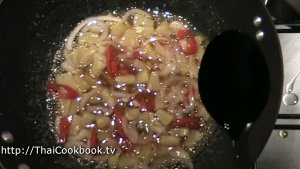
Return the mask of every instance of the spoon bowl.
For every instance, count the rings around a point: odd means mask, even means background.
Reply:
[[[263,110],[268,98],[270,89],[270,84],[269,71],[266,62],[260,49],[258,46],[256,41],[246,34],[236,31],[226,31],[216,37],[209,43],[200,66],[199,77],[199,86],[201,98],[206,108],[212,117],[222,126],[227,129],[230,136],[233,140],[238,140],[245,131],[250,129],[248,126],[256,120]]]

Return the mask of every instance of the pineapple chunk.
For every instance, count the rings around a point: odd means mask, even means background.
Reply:
[[[85,126],[90,124],[94,122],[95,118],[95,114],[94,116],[93,114],[88,112],[84,112],[82,116],[82,125],[84,125]]]
[[[110,118],[109,117],[104,115],[101,115],[96,117],[96,121],[97,127],[103,129],[108,127],[110,123]]]
[[[105,56],[101,56],[103,55],[97,53],[97,54],[94,55],[94,61],[90,68],[90,71],[92,72],[90,72],[92,76],[97,77],[101,74],[101,73],[106,67],[106,61],[105,63],[104,59],[101,59]]]
[[[177,146],[180,144],[180,140],[179,137],[173,136],[168,136],[164,135],[160,137],[160,141],[161,145],[168,146]]]
[[[97,44],[97,43],[99,40],[99,35],[96,33],[89,32],[85,32],[83,33],[82,34],[82,35],[78,37],[78,41],[79,45],[80,45],[89,44],[87,45]]]
[[[123,37],[121,38],[120,43],[123,46],[127,47],[131,47],[136,48],[140,46],[137,36],[137,34],[134,29],[127,29]]]
[[[174,118],[172,115],[167,112],[163,110],[160,109],[156,111],[156,114],[159,119],[160,123],[164,125],[165,126],[169,125],[173,120]]]
[[[153,154],[152,150],[153,152],[152,144],[145,144],[147,145],[143,145],[141,148],[139,156],[144,162],[148,162],[152,159],[153,155]]]
[[[149,71],[146,69],[145,69],[142,71],[137,73],[136,79],[136,83],[147,83],[149,78]]]
[[[69,73],[65,73],[57,75],[55,79],[57,84],[66,85],[72,88],[77,91],[79,91],[79,87],[75,80],[74,79],[74,78],[72,74],[68,72]]]
[[[108,89],[102,89],[104,90],[100,91],[100,94],[103,99],[110,105],[108,106],[112,106],[111,107],[116,105],[117,103],[114,96],[112,96],[110,92],[109,93]]]
[[[79,90],[84,92],[85,91],[89,89],[90,87],[90,85],[81,77],[79,76],[81,75],[75,74],[73,75],[74,79],[78,85],[79,86]]]
[[[146,69],[146,66],[142,61],[135,59],[133,63],[133,65],[138,71],[142,71]]]
[[[151,72],[148,83],[148,88],[153,91],[159,91],[161,88],[159,77],[157,73],[158,72]]]
[[[112,27],[111,33],[113,37],[114,36],[118,38],[122,36],[125,32],[127,28],[127,26],[122,22],[119,22],[115,23]]]
[[[69,133],[70,131],[70,135],[71,134],[75,135],[78,134],[78,133],[83,126],[82,123],[82,117],[79,115],[74,115],[72,121],[70,129]]]
[[[153,20],[150,18],[143,15],[137,14],[135,14],[133,18],[133,26],[140,26],[149,27],[153,27],[154,25],[154,20]]]
[[[69,111],[71,103],[72,100],[68,99],[61,99],[60,102],[61,100],[61,104],[62,116],[66,116],[69,115]]]
[[[145,37],[147,37],[153,34],[155,31],[153,27],[147,27],[137,26],[139,27],[134,27],[134,28],[136,32],[137,33]]]
[[[125,117],[130,121],[134,120],[138,118],[140,114],[140,110],[137,108],[126,108],[125,111]]]
[[[170,25],[167,21],[163,21],[156,29],[156,32],[158,35],[169,36],[172,34],[172,28],[171,30]]]
[[[116,76],[115,79],[117,83],[130,84],[135,84],[136,83],[136,79],[134,75],[119,75],[121,76]]]
[[[189,135],[185,141],[183,143],[184,146],[188,148],[191,148],[197,145],[203,138],[203,134],[199,133],[201,132],[196,130],[191,130],[189,133]]]

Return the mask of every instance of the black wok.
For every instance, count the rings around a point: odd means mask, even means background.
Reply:
[[[11,132],[14,137],[13,143],[9,143],[2,140],[0,144],[3,147],[25,147],[32,145],[55,146],[55,138],[49,128],[49,118],[46,103],[46,92],[45,88],[55,51],[59,48],[59,44],[76,24],[83,19],[90,16],[100,14],[108,10],[121,10],[128,7],[149,8],[157,8],[163,11],[169,11],[174,14],[180,15],[190,20],[198,29],[203,31],[211,39],[225,30],[235,30],[245,33],[258,47],[264,59],[269,80],[269,94],[261,114],[248,131],[245,137],[239,141],[238,149],[233,152],[231,139],[224,130],[220,127],[215,131],[202,152],[194,159],[194,168],[209,169],[216,169],[249,168],[259,155],[268,139],[273,127],[279,107],[282,85],[283,74],[281,53],[277,36],[272,23],[262,3],[258,0],[248,0],[244,1],[234,0],[191,0],[187,1],[179,0],[126,1],[116,0],[43,0],[28,1],[5,0],[0,6],[0,87],[1,91],[0,100],[0,132],[7,131]],[[75,160],[65,155],[35,155],[29,156],[21,155],[17,156],[1,154],[0,160],[7,169],[18,168],[19,163],[24,163],[33,168],[47,168],[51,169],[68,168],[93,168],[93,166],[79,166]],[[260,24],[252,22],[259,16],[262,20]],[[257,34],[260,30],[264,33],[262,37]],[[267,79],[259,79],[263,82]]]

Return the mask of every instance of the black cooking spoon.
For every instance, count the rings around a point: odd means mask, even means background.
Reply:
[[[259,116],[263,110],[269,96],[270,84],[269,73],[267,65],[263,55],[256,40],[245,34],[237,31],[227,31],[215,37],[209,44],[204,54],[199,73],[199,87],[201,98],[207,110],[214,119],[227,130],[231,138],[236,141],[249,129],[251,125]]]

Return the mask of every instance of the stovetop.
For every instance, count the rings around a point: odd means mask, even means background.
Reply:
[[[263,151],[257,161],[254,168],[257,169],[295,169],[300,168],[300,158],[299,160],[300,152],[300,104],[297,99],[297,95],[300,99],[300,0],[269,0],[268,5],[269,11],[274,18],[274,23],[276,26],[282,50],[284,69],[284,82],[282,100],[279,114],[272,133]],[[293,80],[294,78],[294,85],[291,85]],[[289,9],[282,9],[286,7]],[[299,77],[296,75],[299,74]]]

